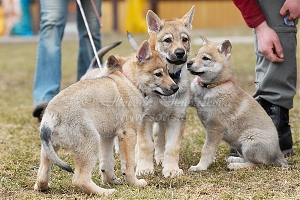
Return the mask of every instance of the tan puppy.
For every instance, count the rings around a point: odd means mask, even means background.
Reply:
[[[235,170],[241,168],[255,166],[261,164],[268,165],[275,163],[285,167],[289,166],[280,150],[277,131],[271,119],[260,105],[249,95],[238,86],[233,79],[233,73],[231,69],[231,43],[227,40],[217,46],[203,37],[204,44],[193,59],[187,63],[188,70],[197,77],[192,84],[192,92],[194,96],[194,102],[200,119],[206,130],[206,140],[202,149],[202,153],[200,161],[197,165],[190,168],[191,171],[206,170],[213,161],[219,143],[222,139],[238,151],[241,157],[229,157],[227,161],[229,162],[228,169]]]
[[[154,148],[155,150],[155,159],[157,164],[162,164],[163,168],[162,174],[166,177],[172,177],[183,174],[183,171],[178,167],[180,147],[186,120],[186,112],[190,99],[190,89],[189,74],[185,66],[190,51],[191,41],[190,32],[192,28],[191,24],[194,13],[194,5],[181,19],[161,20],[155,13],[150,10],[147,14],[146,19],[148,26],[148,31],[151,35],[154,31],[157,35],[156,44],[156,50],[161,53],[167,64],[169,73],[173,80],[178,84],[179,90],[174,94],[167,97],[159,96],[147,98],[147,103],[145,107],[145,116],[138,131],[137,144],[137,161],[136,174],[140,175],[149,173],[153,173],[154,169],[153,158]],[[151,139],[154,133],[154,143]]]
[[[75,169],[72,184],[89,194],[109,195],[115,191],[114,189],[105,189],[98,186],[91,180],[91,173],[97,161],[99,160],[103,183],[119,183],[119,179],[114,175],[114,168],[113,145],[114,138],[118,135],[120,148],[121,169],[126,181],[130,185],[143,186],[147,184],[143,179],[138,180],[134,174],[135,160],[134,150],[136,143],[136,132],[143,114],[142,106],[144,102],[144,97],[150,95],[171,95],[177,91],[178,87],[170,77],[163,59],[158,52],[154,51],[155,45],[154,41],[144,41],[139,48],[122,67],[123,73],[119,72],[120,66],[116,58],[111,55],[108,60],[108,67],[112,73],[106,78],[79,81],[62,91],[49,102],[41,122],[40,133],[42,144],[40,166],[37,179],[33,189],[42,191],[47,189],[50,175],[51,162],[70,172],[74,172],[71,167],[57,156],[56,151],[61,147],[70,150],[74,155],[74,161]]]

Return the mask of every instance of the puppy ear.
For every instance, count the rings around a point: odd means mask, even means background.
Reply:
[[[116,56],[110,55],[107,59],[107,67],[110,68],[115,68],[120,66],[120,65],[119,61],[114,57]]]
[[[229,40],[227,40],[223,41],[219,46],[218,44],[218,48],[219,52],[224,54],[225,56],[230,55],[232,47],[232,46]]]
[[[148,41],[144,41],[139,48],[136,55],[137,61],[140,64],[145,62],[152,56],[151,49],[150,45]]]
[[[146,15],[146,20],[148,27],[148,33],[154,32],[158,33],[161,29],[163,25],[164,25],[162,20],[151,10],[149,10]]]
[[[192,30],[192,24],[191,24],[193,19],[194,13],[194,9],[195,11],[194,4],[192,7],[180,20],[183,24],[189,31]]]
[[[204,37],[200,35],[199,37],[200,37],[201,40],[202,38],[203,46],[207,44],[208,43],[210,42]]]
[[[149,41],[150,46],[152,50],[155,50],[156,42],[156,33],[155,32],[151,32],[150,34],[149,32],[150,37],[148,41]]]

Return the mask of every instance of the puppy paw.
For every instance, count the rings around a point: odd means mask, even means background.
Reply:
[[[137,166],[136,170],[136,174],[135,172],[136,176],[140,176],[144,175],[153,174],[154,172],[154,167],[148,168],[138,168]]]
[[[249,168],[257,166],[256,164],[249,162],[246,162],[242,163],[232,163],[228,164],[227,169],[229,170],[233,170],[231,171],[236,170],[243,168]]]
[[[227,165],[227,170],[233,171],[237,169],[236,164],[237,163],[231,163]]]
[[[111,195],[117,191],[114,189],[106,189],[106,191],[102,194],[106,196],[107,196]]]
[[[196,165],[198,166],[191,166],[189,169],[189,171],[198,171],[207,170],[207,167],[200,166]]]
[[[163,167],[164,156],[155,156],[155,160],[157,165],[160,165],[160,163]]]
[[[162,172],[163,176],[166,178],[173,178],[179,176],[183,174],[183,170],[178,168],[179,169],[166,169],[164,168]]]
[[[42,192],[47,190],[49,186],[48,183],[43,183],[45,184],[39,183],[40,184],[36,183],[35,182],[34,189],[36,191],[42,191]]]
[[[121,179],[114,175],[110,176],[104,173],[102,173],[102,183],[105,184],[112,184],[110,183],[118,185],[122,183],[121,180]]]
[[[115,176],[112,180],[111,182],[117,185],[123,184],[122,183],[121,179]]]
[[[143,179],[138,179],[135,183],[134,185],[140,187],[146,186],[147,184],[147,182]]]
[[[245,160],[243,158],[234,156],[230,156],[227,158],[227,162],[230,163],[245,163]]]

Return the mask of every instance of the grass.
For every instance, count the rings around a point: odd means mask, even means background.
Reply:
[[[189,172],[187,168],[198,163],[205,136],[205,132],[193,108],[188,109],[185,135],[182,145],[179,164],[184,172],[183,176],[171,179],[164,179],[161,173],[161,166],[155,166],[155,174],[142,177],[149,183],[146,187],[140,188],[128,186],[125,183],[121,185],[101,185],[101,178],[98,172],[98,166],[94,168],[93,177],[95,183],[106,188],[114,188],[118,191],[110,199],[300,199],[300,148],[299,144],[300,126],[300,97],[299,92],[295,98],[295,105],[290,114],[294,143],[295,156],[288,158],[288,161],[294,163],[294,167],[287,169],[273,166],[249,169],[244,169],[237,171],[227,171],[225,159],[229,152],[229,148],[225,143],[221,143],[218,150],[216,161],[207,171],[199,172]],[[1,43],[0,48],[1,52],[0,57],[0,159],[0,199],[99,199],[98,196],[85,194],[71,185],[72,174],[53,166],[50,182],[52,187],[45,193],[35,192],[33,188],[39,164],[40,142],[38,129],[40,124],[31,115],[33,107],[32,90],[34,76],[37,42],[24,42],[20,43]],[[254,67],[255,57],[252,44],[233,44],[234,69],[237,81],[248,93],[252,94],[254,90]],[[78,44],[76,40],[64,40],[62,65],[63,72],[62,89],[75,82],[76,77],[76,65]],[[123,41],[122,45],[110,52],[114,54],[128,55],[129,47],[124,34],[115,34],[103,34],[104,45],[117,41]],[[193,38],[200,34],[206,37],[236,35],[240,35],[238,30],[213,30],[207,31],[193,31]],[[59,154],[62,158],[73,166],[72,156],[62,149]],[[121,178],[120,164],[116,155],[116,174]],[[193,46],[191,56],[196,52],[199,46]],[[140,34],[136,39],[141,40],[148,37]],[[241,30],[242,34],[253,34],[249,31]]]

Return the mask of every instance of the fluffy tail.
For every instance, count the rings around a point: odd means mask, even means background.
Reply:
[[[117,42],[110,44],[101,48],[97,53],[98,54],[98,58],[101,60],[104,55],[109,51],[120,44],[122,43],[120,42]],[[91,62],[89,66],[89,70],[93,69],[98,67],[96,60],[96,57],[94,57]]]
[[[50,128],[43,125],[41,128],[40,135],[40,136],[42,143],[44,149],[48,158],[56,165],[65,170],[69,172],[74,173],[72,169],[69,165],[59,158],[54,149],[52,144],[51,139],[52,132]]]

